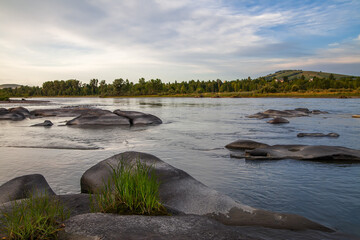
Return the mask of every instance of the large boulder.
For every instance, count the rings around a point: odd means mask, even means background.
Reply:
[[[95,108],[75,107],[63,107],[65,108],[51,109],[39,109],[31,111],[30,113],[32,116],[32,118],[45,117],[76,117],[82,115],[82,114],[95,113],[99,114],[103,112],[110,112],[105,110]]]
[[[269,145],[262,143],[250,140],[238,140],[226,145],[225,147],[229,149],[247,150],[249,150],[259,148],[268,147]]]
[[[0,108],[0,115],[3,115],[9,113],[8,109],[4,108]]]
[[[323,239],[332,240],[356,240],[358,238],[337,232],[331,233],[311,230],[299,231],[283,230],[266,228],[255,226],[227,226],[216,221],[203,216],[190,215],[180,216],[144,216],[134,215],[124,216],[112,214],[93,213],[89,214],[78,215],[69,219],[64,223],[65,227],[64,231],[60,232],[60,239],[73,240],[85,239],[100,240],[127,239],[131,240],[146,239],[156,239],[163,240],[167,239],[180,240],[184,239],[209,240],[284,240],[290,239],[295,240],[304,240],[302,239],[313,240]]]
[[[130,122],[129,119],[120,116],[109,111],[103,111],[99,112],[91,112],[83,114],[67,122],[66,125],[88,126],[96,125],[105,126],[117,125],[130,126]]]
[[[31,195],[42,195],[46,194],[51,195],[55,195],[55,194],[43,176],[39,174],[33,174],[29,175],[25,175],[20,177],[17,177],[7,182],[0,186],[0,203],[3,203],[15,200],[29,197]]]
[[[228,225],[255,225],[273,228],[294,229],[294,230],[311,229],[330,231],[330,229],[300,216],[289,214],[277,213],[253,208],[239,203],[227,196],[209,188],[189,175],[189,174],[166,163],[154,156],[149,154],[137,152],[125,152],[103,160],[86,171],[81,178],[81,192],[86,193],[93,193],[99,191],[103,185],[111,177],[111,167],[117,167],[120,161],[125,161],[133,165],[137,161],[153,166],[156,174],[161,184],[159,190],[161,202],[173,208],[186,214],[206,215],[215,219]]]
[[[245,159],[252,160],[267,160],[290,159],[305,160],[322,161],[360,162],[360,150],[357,150],[339,146],[325,146],[321,145],[317,146],[299,145],[275,145],[267,147],[250,150],[246,151],[245,155]]]
[[[16,121],[20,121],[25,119],[25,116],[23,114],[19,113],[12,113],[8,112],[10,113],[1,114],[0,116],[0,120],[7,120]]]
[[[114,113],[120,116],[128,118],[130,121],[131,125],[149,125],[162,124],[162,120],[159,118],[153,115],[135,111],[122,111],[119,109],[118,109],[114,111]]]

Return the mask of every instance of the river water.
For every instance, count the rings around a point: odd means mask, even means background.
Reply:
[[[161,118],[164,123],[158,126],[140,127],[131,127],[80,128],[64,126],[64,121],[72,118],[47,118],[55,124],[50,128],[28,127],[33,124],[41,122],[45,119],[28,119],[20,122],[0,121],[0,184],[20,175],[35,173],[42,173],[57,194],[79,193],[81,175],[91,166],[115,154],[126,151],[138,151],[150,153],[176,167],[185,171],[208,186],[226,194],[240,202],[255,207],[273,211],[295,213],[346,233],[360,235],[360,164],[348,164],[311,162],[291,160],[271,161],[249,161],[230,157],[230,151],[223,146],[238,139],[249,139],[270,144],[289,144],[336,145],[360,149],[360,119],[351,118],[351,115],[360,113],[360,99],[312,99],[280,98],[235,98],[231,99],[187,98],[49,98],[49,103],[22,105],[30,110],[42,108],[53,108],[69,106],[88,106],[111,110],[119,109],[140,111],[153,114]],[[291,123],[283,125],[272,125],[263,120],[246,118],[251,114],[269,109],[293,109],[299,107],[328,111],[329,114],[289,119]],[[340,134],[340,138],[296,138],[298,132],[335,132]],[[0,107],[13,107],[19,105],[3,104]]]

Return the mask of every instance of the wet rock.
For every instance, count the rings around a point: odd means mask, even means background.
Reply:
[[[281,124],[288,123],[290,122],[286,119],[281,117],[275,117],[277,118],[273,118],[272,120],[267,121],[267,123],[274,124]]]
[[[120,116],[109,111],[106,111],[102,110],[104,111],[94,112],[90,112],[83,114],[78,117],[67,122],[66,125],[88,126],[98,125],[99,126],[106,126],[117,125],[130,126],[130,122],[129,119]]]
[[[0,108],[0,115],[1,115],[9,113],[9,111],[8,110],[4,108]]]
[[[184,239],[209,240],[281,240],[289,239],[296,240],[312,240],[324,239],[331,240],[344,240],[342,239],[354,240],[358,238],[340,233],[329,233],[311,230],[301,231],[282,230],[251,226],[227,226],[216,221],[206,217],[193,215],[179,216],[141,216],[137,215],[123,216],[111,214],[93,213],[80,215],[71,218],[65,222],[65,229],[60,235],[60,239],[74,240],[77,239],[95,239],[99,240],[126,239],[132,240],[143,239],[157,239],[162,240],[169,239],[180,240]]]
[[[269,145],[262,143],[250,140],[238,140],[226,145],[225,147],[229,149],[230,149],[249,150],[259,148],[268,147]]]
[[[25,119],[25,116],[23,114],[19,113],[9,113],[11,112],[4,114],[0,115],[0,120],[7,120],[16,121],[20,121]]]
[[[10,113],[21,114],[25,117],[25,118],[30,117],[30,112],[28,111],[29,110],[23,107],[15,107],[17,108],[12,108],[8,109]]]
[[[55,195],[55,194],[43,176],[39,174],[33,174],[29,175],[26,175],[19,177],[13,179],[7,182],[0,186],[0,203],[4,203],[10,201],[29,197],[31,195],[41,195],[46,194],[51,195]]]
[[[290,159],[306,160],[319,161],[328,161],[351,162],[360,162],[360,150],[358,150],[337,146],[326,146],[318,145],[320,146],[297,145],[275,145],[264,148],[260,148],[246,151],[245,155],[245,159],[252,160],[267,160]]]
[[[39,126],[50,127],[54,124],[49,120],[46,120],[42,123],[40,123],[32,125],[33,126]]]
[[[328,112],[324,112],[317,110],[310,111],[309,109],[305,108],[297,108],[293,110],[276,110],[270,109],[263,112],[259,112],[255,114],[247,116],[250,118],[255,118],[262,119],[267,118],[286,117],[301,117],[310,116],[310,114],[324,114]]]
[[[186,214],[206,215],[225,223],[229,225],[255,225],[273,228],[301,230],[302,229],[312,229],[330,231],[330,229],[300,216],[290,214],[276,213],[253,208],[239,203],[229,197],[209,188],[195,179],[185,172],[166,163],[154,156],[149,154],[137,152],[125,152],[114,156],[100,162],[86,171],[81,178],[81,192],[86,193],[92,193],[98,191],[111,176],[111,166],[116,167],[120,161],[125,161],[133,164],[140,160],[143,163],[153,166],[160,183],[159,193],[161,202],[168,206]]]
[[[75,117],[79,116],[83,114],[100,114],[104,112],[110,112],[105,110],[94,108],[74,107],[64,107],[66,108],[50,109],[42,109],[34,110],[30,112],[33,118],[42,117]]]
[[[326,134],[322,133],[299,133],[298,132],[297,137],[331,137],[336,138],[340,136],[339,134],[335,133],[330,133]]]
[[[113,112],[114,113],[120,116],[128,118],[130,121],[131,125],[149,125],[162,124],[162,120],[159,118],[153,115],[135,111],[122,111],[118,109]]]

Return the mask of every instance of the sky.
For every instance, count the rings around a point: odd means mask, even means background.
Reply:
[[[127,79],[136,83],[141,76],[146,79],[159,78],[164,82],[219,79],[226,80],[240,79],[250,77],[254,78],[285,69],[297,69],[337,73],[360,76],[360,0],[289,0],[285,1],[269,0],[176,0],[56,0],[0,0],[0,84],[13,83],[33,86],[40,85],[45,81],[75,79],[88,83],[91,78],[103,79],[110,83],[117,78]]]

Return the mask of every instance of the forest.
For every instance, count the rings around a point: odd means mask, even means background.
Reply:
[[[204,81],[197,80],[169,83],[165,83],[158,79],[151,79],[147,81],[143,78],[139,78],[138,83],[131,82],[127,79],[125,80],[121,78],[115,79],[112,83],[108,83],[104,80],[92,79],[87,84],[75,79],[63,80],[57,80],[44,82],[41,87],[37,86],[23,86],[15,88],[8,88],[0,89],[0,101],[10,97],[71,96],[98,96],[102,97],[119,96],[143,96],[156,95],[161,96],[190,95],[208,93],[225,93],[248,92],[261,94],[272,93],[281,93],[334,91],[353,91],[360,92],[360,77],[343,77],[339,79],[335,79],[331,73],[328,78],[320,78],[316,77],[308,79],[303,76],[290,80],[286,77],[279,79],[274,78],[267,81],[264,77],[253,79],[249,78],[229,81],[223,81],[219,79]]]

